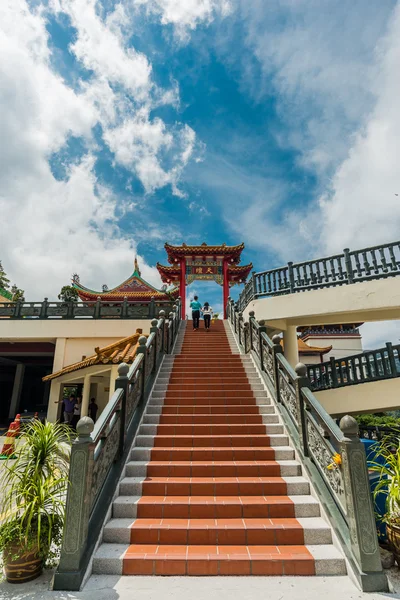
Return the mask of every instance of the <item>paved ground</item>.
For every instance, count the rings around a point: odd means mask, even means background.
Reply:
[[[400,599],[400,594],[364,594],[358,591],[347,577],[312,578],[292,577],[281,578],[271,577],[228,577],[224,578],[166,577],[133,577],[95,576],[91,578],[83,591],[78,593],[68,592],[53,592],[48,590],[50,577],[48,573],[33,583],[21,585],[0,584],[0,600],[7,600],[208,600],[231,600],[236,597],[243,600],[371,600]]]

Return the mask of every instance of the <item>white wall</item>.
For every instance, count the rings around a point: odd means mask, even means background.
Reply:
[[[377,412],[382,412],[388,410],[395,410],[400,408],[400,378],[391,379],[347,386],[313,393],[329,414],[334,415],[341,415],[366,412],[366,413]]]
[[[71,320],[53,319],[42,320],[38,319],[24,319],[20,320],[4,319],[0,319],[0,338],[3,341],[42,341],[55,342],[57,338],[81,338],[112,339],[117,340],[128,336],[134,333],[137,328],[142,328],[144,333],[149,333],[151,325],[151,320],[147,319],[146,320],[98,319],[75,319]]]
[[[325,336],[315,337],[309,336],[307,339],[306,344],[312,347],[322,347],[333,346],[331,351],[328,353],[323,355],[323,362],[328,361],[330,357],[343,358],[353,354],[357,354],[362,352],[362,341],[359,336],[349,337],[342,337],[338,335],[336,336]],[[316,361],[311,363],[320,362],[319,356],[316,356]],[[315,357],[304,357],[310,359]]]
[[[249,311],[254,311],[257,319],[264,319],[268,326],[279,328],[283,330],[290,326],[334,324],[400,319],[400,277],[390,278],[303,292],[276,297],[262,298],[255,300],[248,305],[244,312],[245,320],[248,320]]]

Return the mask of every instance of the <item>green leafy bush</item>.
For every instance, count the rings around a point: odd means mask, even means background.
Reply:
[[[54,557],[53,548],[60,544],[64,520],[66,491],[68,484],[70,444],[70,432],[68,426],[35,420],[25,426],[20,437],[15,459],[8,458],[4,466],[4,471],[0,480],[0,486],[4,491],[0,501],[0,512],[3,516],[3,521],[0,527],[0,550],[4,551],[12,545],[14,558],[21,556],[27,551],[36,549],[38,554],[44,561]]]

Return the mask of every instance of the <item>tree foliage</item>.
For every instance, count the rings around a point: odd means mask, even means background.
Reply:
[[[10,285],[10,281],[7,277],[7,276],[2,265],[2,263],[0,260],[0,288],[2,288],[6,290],[9,290]]]
[[[0,288],[10,292],[12,295],[12,301],[15,302],[19,300],[24,301],[25,299],[24,294],[24,290],[20,289],[14,283],[11,287],[10,281],[2,265],[2,263],[0,260]]]
[[[79,299],[78,293],[75,287],[68,285],[64,286],[63,286],[58,296],[58,298],[64,302],[75,302]]]

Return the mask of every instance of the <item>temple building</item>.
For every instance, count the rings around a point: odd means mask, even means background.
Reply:
[[[362,323],[356,323],[354,324],[336,324],[306,327],[298,327],[299,341],[298,339],[300,360],[306,364],[313,364],[327,361],[332,357],[337,359],[346,357],[350,355],[363,352],[362,343],[362,339],[359,330]],[[315,354],[308,354],[304,352],[305,347],[310,347]]]
[[[77,290],[79,297],[82,301],[95,301],[99,299],[104,302],[120,302],[126,300],[130,303],[148,303],[153,297],[155,301],[166,301],[175,299],[178,294],[178,290],[172,290],[170,293],[165,290],[159,290],[146,281],[142,278],[137,259],[135,258],[133,274],[122,283],[110,290],[104,285],[102,292],[92,290],[82,285],[78,275],[74,275],[72,282],[73,287]]]
[[[139,337],[143,334],[142,329],[137,329],[133,335],[121,339],[106,346],[94,348],[94,354],[87,357],[83,355],[81,360],[65,366],[61,369],[44,377],[42,381],[51,383],[50,396],[55,402],[69,394],[69,389],[82,396],[81,416],[88,416],[88,410],[90,398],[94,397],[98,408],[97,419],[114,393],[115,381],[118,375],[118,365],[123,362],[129,364],[135,360]],[[60,419],[62,415],[62,403],[60,402],[57,407],[55,418]]]

